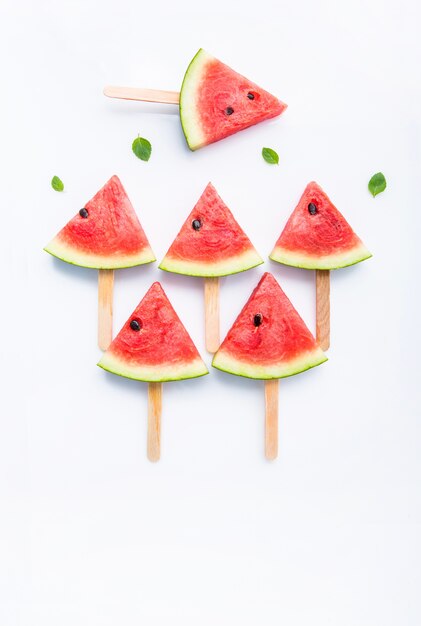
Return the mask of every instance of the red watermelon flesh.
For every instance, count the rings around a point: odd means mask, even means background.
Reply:
[[[199,200],[187,218],[178,234],[161,263],[159,267],[167,271],[195,276],[221,276],[244,271],[263,263],[263,261],[227,206],[220,197],[213,185],[209,183]]]
[[[184,78],[180,94],[180,116],[183,129],[189,147],[193,150],[224,138],[248,127],[281,114],[287,106],[275,97],[206,52],[201,48],[190,64]]]
[[[48,252],[69,263],[91,268],[106,269],[115,269],[134,266],[154,261],[155,257],[132,205],[118,177],[114,175],[104,186],[84,207],[87,213],[82,210],[84,217],[79,211],[44,249]]]
[[[235,375],[259,379],[270,379],[290,376],[316,366],[324,362],[327,358],[311,333],[271,273],[265,273],[235,321],[214,357],[212,366]]]
[[[148,382],[160,382],[192,378],[206,375],[208,371],[193,342],[172,306],[159,282],[154,282],[148,291],[102,357],[98,364],[102,368],[120,376]]]
[[[336,269],[357,263],[372,256],[363,243],[355,233],[343,216],[333,204],[321,187],[315,182],[309,182],[297,206],[291,215],[270,256],[272,260],[285,264],[310,269]]]

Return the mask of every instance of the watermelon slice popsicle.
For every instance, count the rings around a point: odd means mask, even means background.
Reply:
[[[265,455],[268,460],[276,459],[278,452],[278,396],[279,378],[289,377],[319,365],[328,359],[298,313],[271,273],[266,272],[262,277],[238,316],[213,359],[213,367],[234,375],[265,381]]]
[[[172,306],[159,282],[154,282],[98,363],[101,368],[117,375],[148,383],[148,421],[147,454],[150,461],[158,461],[160,457],[162,394],[162,382],[175,381],[198,377],[209,373],[193,342]]]
[[[289,218],[270,256],[271,259],[280,263],[301,268],[316,270],[316,336],[323,350],[327,350],[330,345],[330,270],[336,269],[352,265],[371,257],[372,255],[322,189],[316,182],[309,182],[296,207]]]
[[[114,270],[150,263],[156,260],[142,227],[131,203],[118,177],[114,175],[96,194],[63,228],[44,249],[54,256],[68,263],[88,268],[98,269],[98,343],[101,350],[106,350],[112,339],[112,320],[113,298]]]
[[[204,278],[205,288],[205,325],[206,347],[210,353],[216,352],[220,344],[219,321],[219,277],[245,271],[263,263],[262,259],[247,236],[238,224],[230,210],[220,197],[213,185],[209,183],[183,225],[159,266],[161,270]]]
[[[180,92],[135,88],[106,86],[103,91],[106,96],[114,98],[171,104],[179,104],[180,118],[186,140],[190,149],[194,150],[227,137],[235,133],[265,120],[279,116],[288,106],[202,49],[200,49],[191,62],[186,71]]]

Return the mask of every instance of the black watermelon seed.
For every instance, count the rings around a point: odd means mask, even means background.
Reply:
[[[317,212],[317,208],[315,204],[313,203],[309,203],[308,206],[308,210],[311,215],[315,215]]]
[[[135,331],[140,331],[142,327],[142,324],[140,320],[136,319],[132,319],[130,323],[130,328]]]
[[[197,231],[200,230],[200,229],[202,225],[201,221],[198,219],[194,219],[192,222],[192,228]]]
[[[82,208],[81,210],[80,208],[79,215],[83,218],[87,218],[89,214],[88,210],[86,208]]]
[[[260,326],[262,324],[263,318],[262,314],[258,313],[259,314],[254,315],[253,322],[256,327]]]
[[[253,100],[254,100],[255,97],[253,93],[249,92],[247,95],[248,99]]]
[[[232,115],[234,111],[235,110],[231,107],[227,107],[225,110],[225,113],[228,115]]]

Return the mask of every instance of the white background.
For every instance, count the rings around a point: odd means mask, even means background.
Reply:
[[[288,626],[418,626],[421,622],[420,582],[421,476],[419,236],[420,230],[420,9],[417,0],[238,2],[234,0],[161,2],[90,0],[0,1],[1,105],[0,129],[2,274],[0,465],[0,622],[2,626],[168,626],[284,624]],[[259,382],[240,379],[214,370],[203,379],[165,385],[161,462],[153,466],[146,459],[146,385],[109,375],[95,366],[100,354],[96,344],[96,272],[59,263],[41,250],[54,234],[115,173],[122,178],[159,261],[206,184],[211,179],[265,259],[308,180],[317,179],[373,253],[373,259],[332,275],[332,345],[326,365],[280,383],[280,453],[276,463],[265,462],[263,454],[263,385]],[[101,91],[105,83],[179,90],[187,63],[201,46],[290,104],[284,116],[192,154],[186,147],[175,107],[106,100]],[[117,272],[115,291],[115,329],[119,329],[153,280],[160,280],[208,364],[204,348],[202,281],[165,274],[154,265]],[[271,269],[310,327],[314,329],[314,273],[267,263],[263,267],[222,280],[221,323],[224,334],[264,270]],[[131,153],[131,142],[140,133],[153,143],[150,163],[141,162]],[[370,176],[381,169],[388,179],[387,192],[373,199],[366,189]],[[260,154],[263,145],[279,151],[280,167],[266,165]],[[65,181],[66,193],[54,193],[49,182],[55,173]]]

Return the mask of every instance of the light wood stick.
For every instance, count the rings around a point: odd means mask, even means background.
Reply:
[[[219,277],[206,277],[204,281],[205,313],[205,337],[206,349],[212,354],[216,352],[220,345],[219,312]]]
[[[161,103],[168,104],[179,104],[179,92],[171,91],[126,87],[110,86],[106,86],[103,91],[104,95],[113,98],[140,101]]]
[[[114,270],[110,269],[100,269],[98,273],[98,343],[101,350],[106,351],[112,340],[113,301]]]
[[[277,458],[278,452],[278,415],[279,393],[279,379],[265,380],[265,457],[269,460],[273,460]]]
[[[148,419],[147,442],[147,453],[148,459],[152,462],[157,462],[160,458],[161,423],[162,403],[162,383],[148,383]]]
[[[316,270],[316,337],[323,351],[327,351],[330,345],[330,270]]]

